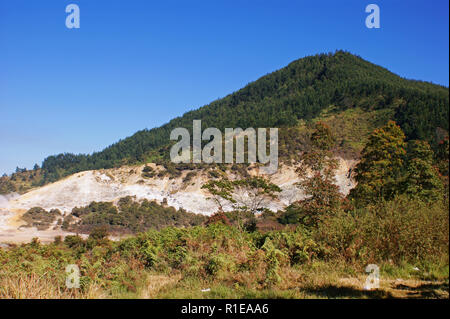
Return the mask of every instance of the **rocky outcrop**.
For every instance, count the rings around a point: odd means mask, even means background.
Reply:
[[[168,205],[184,209],[191,212],[209,215],[215,212],[217,208],[213,202],[207,199],[208,194],[200,187],[210,179],[206,171],[198,170],[195,175],[187,182],[182,182],[188,171],[176,178],[163,177],[143,178],[141,173],[144,166],[137,166],[131,167],[127,166],[115,169],[90,171],[77,173],[57,182],[30,191],[9,201],[10,208],[23,210],[38,206],[48,210],[55,208],[67,213],[71,211],[73,207],[87,205],[93,201],[115,201],[124,196],[135,196],[139,199],[155,200],[159,202],[167,201]],[[270,180],[282,189],[278,200],[269,203],[267,208],[276,211],[303,197],[302,193],[294,185],[299,181],[294,167],[281,166],[276,173],[270,176]],[[349,173],[350,169],[355,165],[356,161],[339,158],[339,168],[336,175],[336,181],[342,193],[347,194],[351,188],[355,185]],[[250,170],[250,174],[258,174],[258,168]],[[231,179],[237,177],[230,174]],[[156,169],[156,165],[150,164]]]

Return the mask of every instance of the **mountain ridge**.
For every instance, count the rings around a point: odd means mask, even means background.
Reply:
[[[338,112],[357,107],[368,111],[382,109],[392,109],[392,119],[397,121],[409,139],[423,139],[434,143],[437,127],[448,133],[449,96],[448,88],[427,82],[405,79],[380,66],[371,63],[346,51],[337,51],[332,53],[309,56],[293,61],[285,67],[267,74],[236,91],[197,109],[189,111],[158,127],[140,130],[134,134],[90,155],[65,153],[47,157],[42,163],[43,183],[51,182],[80,171],[118,167],[127,164],[141,163],[167,159],[170,131],[176,127],[185,127],[191,129],[193,119],[202,119],[202,127],[216,127],[222,130],[226,127],[272,127],[289,128],[297,125],[299,120],[309,121],[319,116],[322,111],[331,106]]]

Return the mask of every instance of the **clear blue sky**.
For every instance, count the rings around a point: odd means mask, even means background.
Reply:
[[[359,55],[404,77],[429,81],[449,86],[449,9],[447,0],[420,1],[382,0],[309,1],[215,0],[200,1],[102,0],[0,0],[0,173],[13,171],[16,166],[31,168],[34,163],[40,163],[46,156],[63,152],[88,153],[99,150],[141,129],[158,126],[181,114],[232,92],[263,75],[285,66],[293,60],[309,55],[343,49]],[[379,4],[381,14],[381,29],[365,28],[365,6],[371,3]],[[81,29],[67,29],[65,7],[71,3],[79,4],[81,13]]]

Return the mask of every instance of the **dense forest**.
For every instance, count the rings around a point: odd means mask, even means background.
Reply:
[[[202,127],[216,127],[222,130],[226,127],[271,127],[288,128],[297,125],[299,120],[309,121],[317,117],[325,109],[333,107],[335,113],[355,108],[370,112],[378,110],[390,110],[383,113],[386,117],[383,124],[389,120],[393,120],[400,125],[408,140],[413,139],[426,140],[434,147],[449,131],[449,88],[425,82],[404,79],[379,66],[375,65],[347,52],[338,51],[333,54],[320,54],[299,59],[285,67],[263,77],[234,93],[200,108],[186,113],[157,128],[142,130],[100,151],[89,155],[81,154],[77,155],[68,153],[47,157],[42,164],[42,177],[38,182],[42,184],[54,181],[73,173],[85,170],[117,167],[122,165],[159,160],[168,154],[169,136],[172,129],[178,127],[192,128],[192,120],[202,119]]]

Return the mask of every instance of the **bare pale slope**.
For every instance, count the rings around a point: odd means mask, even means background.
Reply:
[[[57,208],[64,212],[70,212],[73,207],[87,205],[93,201],[114,201],[125,196],[134,196],[138,199],[154,200],[161,202],[167,198],[167,204],[176,208],[182,208],[191,212],[209,215],[215,212],[216,208],[213,202],[207,199],[208,195],[201,187],[209,178],[205,171],[199,171],[188,183],[184,183],[183,179],[187,172],[183,172],[180,177],[172,179],[166,178],[141,178],[142,166],[129,167],[115,169],[88,171],[75,174],[56,182],[31,191],[10,201],[10,208],[15,209],[27,209],[37,206],[47,209]],[[300,199],[302,195],[294,185],[298,180],[294,167],[283,166],[269,179],[283,189],[278,200],[270,203],[268,208],[275,210],[280,209],[294,201]],[[354,161],[340,159],[340,167],[336,174],[337,184],[345,195],[354,186],[354,182],[349,178],[349,169],[354,165]]]
[[[6,205],[0,208],[0,242],[10,241],[15,242],[28,241],[35,237],[51,240],[54,236],[67,234],[60,230],[37,231],[34,227],[23,229],[20,217],[25,211],[33,207],[41,207],[47,210],[58,208],[62,213],[69,214],[74,207],[86,206],[93,201],[115,201],[126,196],[135,196],[138,200],[142,199],[155,200],[160,203],[165,199],[168,205],[199,214],[210,215],[218,210],[213,201],[208,200],[208,194],[201,188],[210,178],[205,170],[198,170],[196,175],[186,183],[183,179],[189,171],[184,171],[180,177],[171,179],[167,177],[142,178],[141,174],[144,166],[140,166],[126,166],[115,169],[86,171],[74,174],[64,179],[30,191],[22,195],[9,198]],[[276,174],[270,175],[270,180],[279,186],[282,190],[278,199],[267,204],[267,208],[276,211],[303,197],[303,194],[294,186],[298,181],[298,177],[295,171],[295,167],[281,166]],[[347,194],[354,185],[349,173],[355,164],[355,160],[346,160],[339,158],[339,168],[336,175],[337,183],[342,193]],[[147,164],[157,171],[164,168],[152,164]],[[250,169],[250,174],[258,175],[258,168]],[[231,179],[238,177],[230,174]]]

